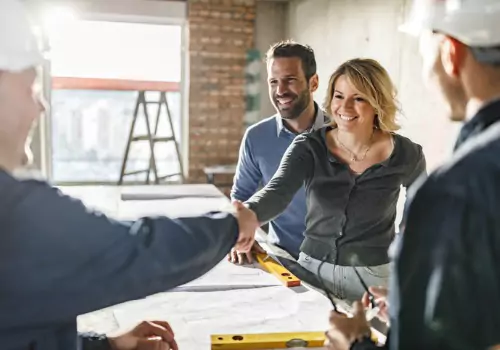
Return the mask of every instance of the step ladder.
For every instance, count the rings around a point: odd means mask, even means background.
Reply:
[[[159,184],[160,180],[164,180],[178,175],[182,183],[184,181],[182,161],[178,143],[176,139],[171,115],[166,94],[164,91],[160,91],[160,97],[158,101],[146,101],[146,91],[139,91],[135,107],[127,143],[122,163],[120,177],[117,185],[122,185],[125,176],[146,173],[145,183],[150,185],[150,175],[153,174],[154,184]],[[155,153],[155,145],[162,142],[173,142],[178,162],[180,172],[161,176],[158,175],[157,164],[157,159]],[[148,168],[134,171],[126,172],[127,164],[132,142],[149,142],[150,155]],[[158,136],[158,130],[162,108],[163,104],[165,106],[167,118],[171,132],[171,136]],[[134,136],[134,131],[141,107],[142,107],[143,113],[145,120],[147,134]],[[150,119],[148,111],[148,105],[156,105],[158,106],[154,128],[154,132],[151,132],[151,128]]]

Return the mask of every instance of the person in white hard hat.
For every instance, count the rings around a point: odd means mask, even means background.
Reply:
[[[425,79],[442,92],[452,120],[465,122],[457,139],[453,156],[425,180],[421,180],[410,192],[404,217],[403,233],[394,244],[395,275],[390,286],[388,302],[391,328],[389,349],[491,349],[500,347],[500,94],[500,0],[415,0],[409,20],[400,29],[419,38]],[[357,312],[352,319],[332,314],[332,328],[329,334],[331,349],[353,344],[352,349],[370,349],[376,347],[368,338],[369,330],[363,312]]]
[[[21,2],[17,0],[0,0],[0,336],[1,350],[144,349],[177,349],[172,331],[165,322],[143,323],[124,335],[111,339],[91,334],[77,338],[76,316],[112,305],[164,291],[199,277],[221,261],[235,245],[238,250],[247,251],[251,248],[258,225],[255,215],[241,204],[237,204],[235,214],[217,212],[198,217],[171,219],[164,217],[144,218],[134,222],[119,222],[90,211],[80,202],[63,195],[44,182],[32,180],[21,181],[12,176],[13,171],[24,163],[26,158],[25,147],[32,124],[45,109],[33,86],[36,78],[36,68],[43,60]],[[151,336],[160,336],[162,343],[143,342]]]

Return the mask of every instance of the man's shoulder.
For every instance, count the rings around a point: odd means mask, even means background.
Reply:
[[[455,180],[461,182],[467,178],[472,179],[477,179],[497,175],[500,170],[500,157],[498,157],[500,150],[500,122],[479,135],[467,141],[456,151],[454,155],[437,170],[435,176],[437,180]],[[500,183],[500,176],[498,180]]]
[[[24,179],[20,179],[4,171],[0,171],[0,197],[2,201],[9,197],[18,196],[24,193],[26,194],[30,192],[33,188],[48,187],[48,184],[44,181],[28,178]]]
[[[273,115],[258,122],[248,127],[245,133],[247,138],[259,138],[263,136],[272,135],[277,135],[277,128],[276,115]]]
[[[11,219],[15,217],[21,217],[25,216],[27,207],[37,201],[38,205],[41,203],[47,204],[47,200],[55,193],[59,193],[58,190],[50,186],[47,182],[34,179],[19,179],[5,172],[0,171],[0,209],[0,222]]]
[[[422,189],[427,193],[437,192],[446,193],[475,203],[487,201],[487,198],[491,198],[495,203],[500,205],[500,156],[500,124],[490,128],[480,135],[468,141],[447,161],[433,172],[422,185]]]

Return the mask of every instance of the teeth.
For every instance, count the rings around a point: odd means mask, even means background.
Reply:
[[[278,99],[278,102],[281,104],[288,104],[292,102],[294,100],[290,98],[288,99]]]
[[[351,117],[343,115],[339,115],[342,120],[347,121],[351,121],[355,119],[357,117]]]

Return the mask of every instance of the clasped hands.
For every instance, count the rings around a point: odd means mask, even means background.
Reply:
[[[238,221],[239,233],[238,239],[235,246],[232,250],[229,256],[229,261],[242,264],[245,256],[249,262],[252,262],[252,252],[256,251],[263,252],[263,250],[255,241],[255,232],[261,226],[254,211],[250,209],[241,202],[239,201],[233,201],[232,205],[236,210],[234,214]]]

